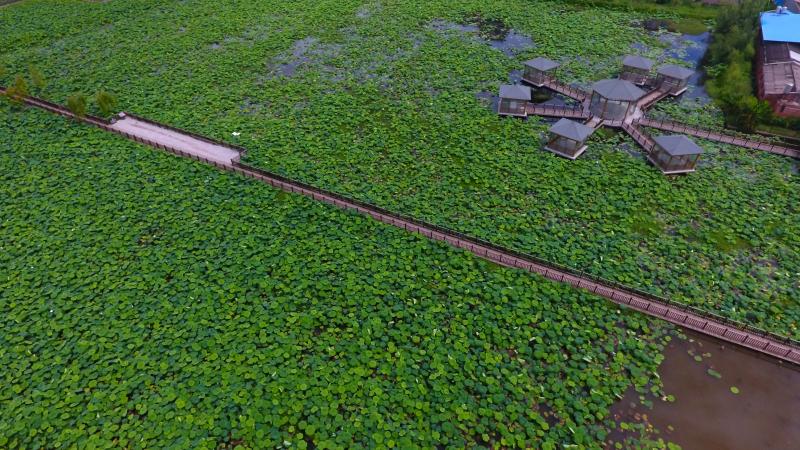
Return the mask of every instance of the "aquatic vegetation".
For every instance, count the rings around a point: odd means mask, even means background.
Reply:
[[[644,55],[680,58],[670,43],[640,26],[645,17],[634,13],[575,8],[561,3],[520,1],[402,2],[320,1],[292,7],[282,2],[247,2],[247,14],[242,14],[242,2],[193,1],[164,7],[164,1],[146,0],[135,5],[68,3],[56,12],[25,3],[0,13],[25,27],[0,26],[9,75],[35,64],[50,81],[42,95],[58,102],[74,91],[93,92],[97,85],[118,95],[120,108],[225,140],[236,130],[235,142],[248,148],[247,162],[363,200],[662,295],[796,338],[800,335],[800,289],[795,274],[800,272],[797,163],[777,156],[703,142],[706,153],[696,175],[664,178],[638,156],[627,138],[592,139],[589,151],[576,162],[563,161],[540,150],[546,121],[500,120],[478,95],[494,92],[530,56],[547,56],[563,62],[558,77],[584,84],[617,73],[620,57],[642,45]],[[509,53],[494,47],[491,40],[507,30],[529,38],[533,44]],[[710,120],[700,111],[693,113],[699,121]],[[482,23],[493,24],[483,33]]]
[[[663,325],[582,291],[489,263],[452,248],[306,198],[276,191],[269,186],[159,152],[35,109],[15,112],[0,104],[0,128],[0,268],[0,448],[68,447],[177,448],[275,448],[474,447],[487,446],[556,448],[571,444],[598,449],[611,426],[608,409],[632,385],[641,392],[661,391],[655,371],[661,360]]]

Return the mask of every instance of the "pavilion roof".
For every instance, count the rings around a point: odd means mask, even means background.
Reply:
[[[563,118],[550,127],[549,132],[566,138],[580,142],[585,141],[594,132],[594,128],[588,126],[578,122],[564,118]]]
[[[632,83],[626,80],[616,79],[607,79],[596,82],[592,87],[593,90],[606,99],[620,101],[635,101],[644,96],[645,92],[637,87]]]
[[[502,98],[530,101],[531,99],[531,91],[530,87],[521,85],[500,85],[500,91],[499,96]]]
[[[654,138],[654,141],[669,154],[672,156],[677,156],[701,154],[704,153],[702,149],[690,139],[683,135],[662,135]]]
[[[524,65],[541,71],[546,72],[557,68],[560,64],[552,60],[546,58],[539,57],[525,62]]]
[[[648,71],[652,69],[654,63],[652,60],[636,55],[626,55],[623,60],[623,66],[625,66]]]
[[[683,67],[675,65],[665,65],[658,69],[658,73],[665,76],[681,80],[686,80],[694,74],[693,70]]]

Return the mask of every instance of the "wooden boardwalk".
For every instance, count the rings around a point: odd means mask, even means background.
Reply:
[[[795,364],[800,365],[800,343],[784,337],[753,328],[701,310],[609,281],[569,268],[498,246],[491,243],[390,211],[266,171],[239,163],[236,158],[229,161],[218,158],[208,159],[202,152],[194,152],[193,147],[184,145],[193,139],[228,147],[226,155],[236,152],[241,153],[243,149],[141,118],[137,119],[162,128],[154,132],[148,127],[147,134],[129,132],[99,118],[89,116],[81,119],[85,122],[145,144],[185,157],[206,163],[221,169],[259,180],[284,191],[300,194],[348,210],[353,210],[372,217],[377,220],[468,251],[477,256],[505,266],[525,270],[555,281],[569,284],[577,288],[586,290],[616,303],[686,328]],[[66,108],[38,99],[29,98],[24,102],[64,116],[75,118]],[[636,125],[624,124],[623,126],[635,129]],[[165,135],[170,138],[161,140]]]
[[[526,113],[540,116],[555,117],[562,117],[571,118],[586,119],[590,119],[590,114],[581,107],[566,107],[560,106],[542,105],[529,102],[526,106]]]
[[[636,106],[623,121],[603,121],[602,125],[613,127],[621,127],[627,132],[631,127],[623,126],[623,123],[633,124],[665,131],[681,133],[696,137],[780,155],[800,159],[800,150],[773,144],[760,140],[744,138],[716,131],[702,129],[671,121],[660,121],[649,119],[643,115],[645,110],[672,93],[656,87],[636,102]],[[578,118],[587,121],[592,121],[593,117],[588,108],[589,93],[562,83],[550,77],[546,77],[542,82],[542,86],[582,102],[582,106],[573,108],[567,107],[541,106],[530,102],[526,110],[527,115],[536,115],[552,117]],[[631,134],[637,143],[652,141],[644,130],[634,126],[637,135]],[[645,151],[650,151],[653,147],[645,147]],[[580,114],[578,108],[583,110]]]
[[[715,131],[693,127],[676,122],[668,121],[658,121],[645,118],[642,118],[638,121],[639,125],[653,128],[665,131],[681,133],[696,137],[724,143],[790,157],[800,160],[800,150],[790,148],[776,145],[758,140],[743,138]]]
[[[642,110],[646,109],[670,95],[670,91],[663,90],[656,88],[649,92],[643,97],[637,101],[637,107]]]
[[[634,140],[638,144],[648,153],[655,147],[655,143],[651,136],[645,132],[635,123],[623,123],[622,129],[630,135]]]
[[[549,89],[576,100],[580,102],[583,102],[590,98],[590,94],[584,90],[567,85],[551,77],[545,77],[541,84]]]

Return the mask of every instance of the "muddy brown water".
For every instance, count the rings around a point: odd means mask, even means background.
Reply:
[[[674,396],[673,402],[651,397],[652,409],[642,405],[637,394],[632,389],[611,411],[617,421],[633,422],[651,425],[661,433],[656,436],[679,445],[684,449],[744,450],[765,449],[776,450],[800,448],[800,368],[779,362],[747,350],[691,332],[683,331],[687,339],[673,338],[665,351],[665,359],[658,371],[666,394]],[[620,431],[610,435],[610,441],[618,441],[624,436]]]

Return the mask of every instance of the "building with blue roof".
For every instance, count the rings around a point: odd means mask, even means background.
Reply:
[[[771,104],[775,113],[781,116],[791,116],[800,117],[800,49],[800,15],[792,12],[798,9],[797,3],[793,0],[784,0],[785,8],[780,7],[775,10],[762,13],[760,19],[761,28],[759,42],[757,46],[756,65],[758,96]]]
[[[762,13],[761,18],[761,27],[764,41],[800,43],[800,14],[796,14],[789,12],[779,13],[772,11]]]

